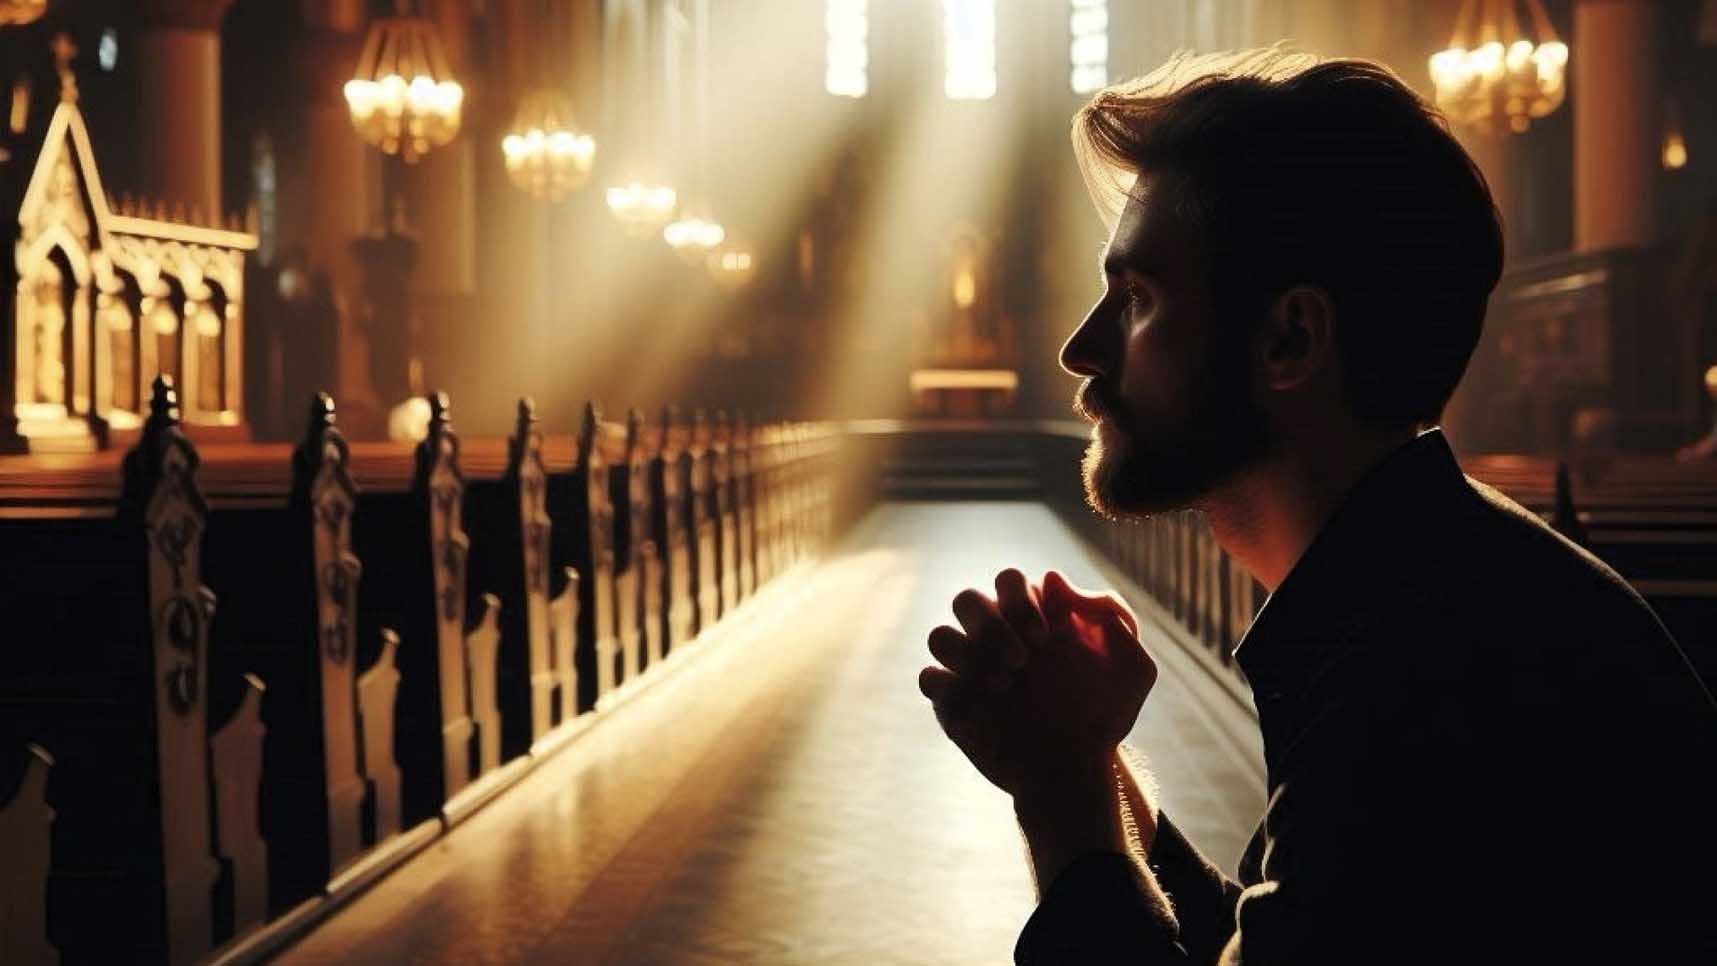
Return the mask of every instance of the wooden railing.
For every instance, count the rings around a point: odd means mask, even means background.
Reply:
[[[445,397],[433,397],[428,435],[419,445],[346,442],[327,396],[315,400],[302,443],[292,446],[194,446],[181,430],[171,383],[157,380],[145,432],[122,464],[109,454],[0,460],[0,598],[13,616],[8,665],[0,680],[0,961],[177,963],[258,957],[457,823],[591,723],[772,579],[824,544],[834,524],[832,471],[840,434],[828,424],[663,419],[610,424],[589,406],[577,438],[544,435],[532,404],[522,400],[511,440],[460,440]]]

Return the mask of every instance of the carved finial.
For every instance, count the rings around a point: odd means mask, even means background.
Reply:
[[[659,425],[658,451],[665,452],[669,449],[673,426],[678,420],[678,410],[673,404],[665,404],[662,408]]]
[[[308,437],[313,438],[336,424],[336,408],[334,400],[328,393],[318,392],[312,398],[309,406]]]
[[[178,395],[171,376],[160,372],[153,381],[151,389],[150,412],[145,430],[146,434],[159,428],[177,426],[181,418]]]
[[[345,439],[336,426],[336,408],[333,398],[325,392],[318,392],[310,399],[305,436],[293,453],[292,501],[300,506],[307,505],[316,498],[313,492],[323,468],[330,460],[340,467],[344,467],[349,459],[349,449]],[[342,468],[337,475],[338,482],[350,493],[356,494],[355,487]]]
[[[186,207],[182,201],[174,202],[172,210],[171,220],[178,224],[183,224],[187,223]]]
[[[728,412],[724,409],[716,410],[714,425],[714,434],[716,439],[725,442],[731,438],[730,429],[730,420]]]
[[[581,427],[581,433],[593,438],[601,419],[599,407],[594,400],[589,400],[584,409]]]
[[[626,448],[628,461],[640,450],[642,443],[643,417],[640,411],[635,406],[628,409],[626,421]]]
[[[50,45],[53,52],[61,87],[60,94],[62,102],[75,103],[78,99],[78,92],[75,74],[72,64],[78,52],[77,46],[65,32],[56,33]]]
[[[143,516],[158,489],[171,478],[200,513],[207,511],[193,477],[199,460],[194,448],[181,431],[179,401],[172,377],[159,373],[153,381],[148,415],[136,447],[127,454],[123,462],[120,512],[122,517],[136,519]]]
[[[203,226],[207,224],[201,207],[197,204],[193,204],[189,210],[189,223],[198,226]]]
[[[169,221],[168,207],[164,200],[157,199],[154,205],[153,219],[157,221],[164,222]]]
[[[448,396],[445,392],[437,391],[426,396],[430,406],[429,434],[433,436],[451,428],[450,409],[450,401]]]
[[[516,420],[518,428],[521,433],[534,426],[538,420],[535,401],[531,396],[523,396],[518,399],[516,414]]]

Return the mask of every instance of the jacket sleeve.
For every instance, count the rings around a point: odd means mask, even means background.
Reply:
[[[1457,950],[1462,891],[1454,879],[1467,875],[1445,818],[1466,804],[1451,801],[1423,776],[1449,772],[1448,750],[1425,736],[1460,726],[1439,716],[1449,711],[1400,701],[1401,694],[1357,661],[1328,675],[1301,705],[1308,709],[1276,764],[1275,784],[1264,822],[1265,847],[1261,881],[1241,891],[1207,866],[1169,824],[1161,826],[1148,873],[1120,855],[1086,857],[1068,868],[1044,897],[1015,950],[1020,964],[1236,965],[1456,962],[1466,957],[1442,958]],[[1177,913],[1166,916],[1152,910],[1147,873],[1176,901]]]

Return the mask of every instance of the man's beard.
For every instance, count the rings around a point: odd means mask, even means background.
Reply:
[[[1090,418],[1102,417],[1083,456],[1082,470],[1087,503],[1099,514],[1112,519],[1140,518],[1199,507],[1209,496],[1257,464],[1269,449],[1266,422],[1246,383],[1244,366],[1212,366],[1189,383],[1189,398],[1172,413],[1134,413],[1102,385],[1088,382],[1075,401],[1075,410]]]

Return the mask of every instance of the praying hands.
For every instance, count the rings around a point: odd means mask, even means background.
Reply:
[[[988,780],[1011,795],[1031,847],[1039,883],[1043,886],[1074,857],[1090,851],[1143,852],[1154,830],[1152,812],[1119,758],[1119,745],[1132,727],[1156,678],[1156,667],[1138,640],[1136,617],[1114,595],[1081,593],[1052,570],[1035,586],[1011,568],[996,576],[994,599],[971,588],[954,597],[953,610],[960,627],[938,626],[929,634],[928,649],[939,664],[924,668],[918,680],[946,734]]]

